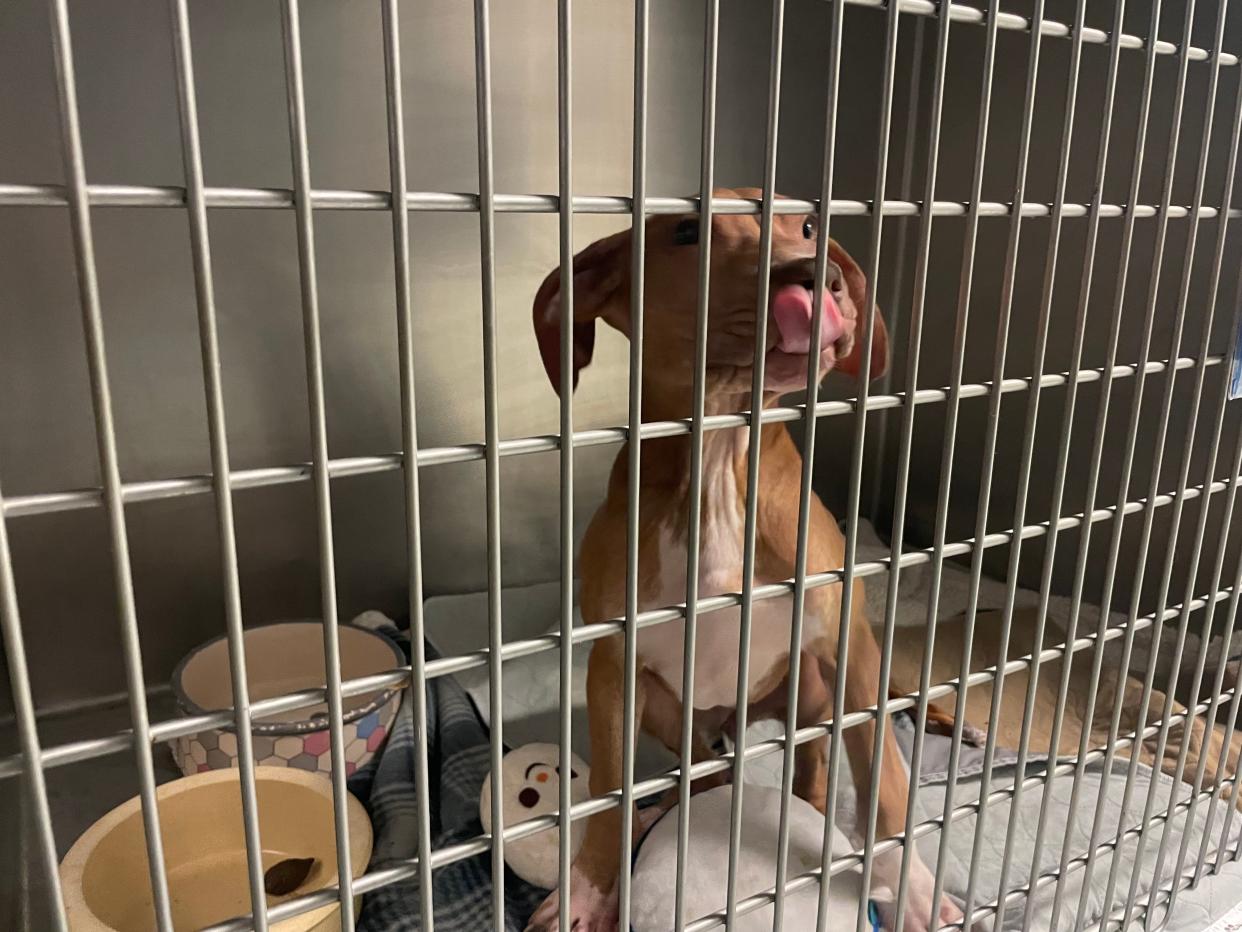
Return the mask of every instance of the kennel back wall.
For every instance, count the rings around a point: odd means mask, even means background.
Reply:
[[[1234,236],[1214,255],[1238,83],[1235,57],[1214,58],[1217,6],[1199,3],[1185,42],[1186,5],[1164,4],[1137,210],[1127,212],[1152,7],[1136,3],[1125,9],[1111,141],[1098,211],[1091,208],[1115,7],[1087,9],[1063,214],[1054,224],[1065,96],[1075,52],[1075,3],[1046,4],[1017,262],[1005,283],[1031,42],[1025,5],[1000,15],[955,449],[951,470],[940,468],[953,396],[955,318],[972,195],[987,15],[955,4],[945,75],[927,288],[915,288],[940,24],[930,4],[908,3],[899,19],[891,100],[885,94],[887,13],[860,3],[847,8],[836,117],[833,231],[860,258],[875,248],[870,213],[878,165],[887,164],[877,296],[893,328],[893,373],[872,390],[859,508],[888,526],[904,485],[907,550],[948,542],[946,556],[969,560],[977,530],[989,532],[986,569],[1003,577],[1012,551],[1003,530],[1026,527],[1019,579],[1040,584],[1070,370],[1082,370],[1060,514],[1066,515],[1051,587],[1068,595],[1082,564],[1087,602],[1102,588],[1109,564],[1110,514],[1098,512],[1094,548],[1078,555],[1096,420],[1125,228],[1136,215],[1107,431],[1096,510],[1127,503],[1113,590],[1127,609],[1139,567],[1149,589],[1160,589],[1163,551],[1142,545],[1146,488],[1156,490],[1149,540],[1165,540],[1176,512],[1186,540],[1209,501],[1201,560],[1183,547],[1170,574],[1179,582],[1197,566],[1196,595],[1207,592],[1227,494],[1233,418],[1226,418],[1216,472],[1207,469],[1239,260]],[[138,4],[51,6],[53,24],[68,22],[74,46],[54,48],[47,8],[29,1],[4,9],[2,125],[17,128],[0,148],[0,374],[0,463],[8,535],[36,706],[44,710],[125,692],[126,625],[135,621],[147,686],[158,687],[187,648],[222,629],[230,592],[221,580],[195,288],[203,279],[188,232],[174,29],[177,15]],[[189,10],[219,338],[245,622],[321,612],[312,434],[308,429],[295,168],[290,156],[281,10],[215,3]],[[479,325],[481,259],[495,270],[498,436],[511,439],[555,434],[558,416],[527,331],[530,295],[557,257],[557,20],[552,6],[530,3],[490,10],[496,251],[480,251],[475,194],[411,194],[409,267],[418,416],[424,592],[472,590],[488,584],[483,347]],[[402,418],[393,270],[384,24],[378,4],[302,4],[300,31],[313,214],[339,613],[375,606],[400,613],[406,593]],[[417,4],[400,18],[409,192],[479,192],[475,12],[455,4]],[[632,10],[574,3],[573,169],[575,245],[629,224],[632,163],[633,71]],[[73,58],[88,199],[137,610],[115,610],[115,559],[101,486],[74,268],[73,162],[64,160],[55,70]],[[649,12],[644,180],[648,197],[681,197],[699,187],[703,35],[711,6],[654,6]],[[770,6],[727,2],[720,7],[714,176],[718,184],[758,184],[766,169]],[[831,3],[787,3],[776,181],[783,194],[818,199],[832,52]],[[539,440],[497,460],[504,584],[557,576],[556,442]],[[817,439],[816,488],[839,517],[849,517],[853,438],[855,387],[826,383]],[[577,430],[623,426],[626,344],[608,339],[573,403]],[[911,309],[917,291],[925,300],[909,485],[899,477],[903,406]],[[621,430],[576,451],[575,524],[590,516]],[[1052,227],[1061,235],[1042,380],[1030,383]],[[1082,261],[1094,212],[1100,217],[1082,361],[1072,359]],[[1139,360],[1147,381],[1129,487],[1119,483]],[[995,339],[1006,292],[1011,295],[1003,402],[992,419]],[[1160,474],[1151,481],[1169,355],[1180,356]],[[1157,255],[1168,256],[1145,356],[1148,274]],[[1197,227],[1192,219],[1204,117],[1215,113]],[[998,426],[986,521],[979,518],[991,418]],[[1183,255],[1192,226],[1199,236],[1186,301],[1178,300]],[[1167,140],[1177,112],[1182,142],[1166,193]],[[1181,443],[1194,427],[1187,494],[1180,494]],[[1019,522],[1020,477],[1029,455],[1033,480]],[[1225,19],[1225,50],[1240,47],[1238,18]],[[1046,394],[1033,425],[1025,415],[1036,386]],[[1191,404],[1200,363],[1207,365],[1201,407]],[[882,115],[892,107],[888,145],[877,142]],[[1178,317],[1186,326],[1175,354],[1168,350]],[[1215,298],[1214,337],[1200,340]]]
[[[102,299],[123,309],[109,350],[125,481],[144,482],[210,473],[187,225],[181,210],[110,206],[98,216]],[[90,401],[71,266],[72,244],[65,211],[24,206],[13,192],[0,215],[4,239],[0,456],[7,497],[97,486]],[[309,460],[295,237],[287,198],[282,209],[214,209],[223,379],[233,464],[249,471]],[[401,447],[390,223],[383,210],[318,210],[330,453],[340,459],[389,455]],[[184,186],[168,12],[126,1],[107,9],[72,7],[84,137],[91,184]],[[226,4],[194,12],[205,174],[210,186],[291,188],[278,10]],[[418,415],[421,445],[475,444],[482,435],[481,334],[467,310],[479,303],[477,216],[461,207],[411,212],[418,384],[427,398]],[[329,190],[384,190],[388,178],[380,14],[372,3],[330,4],[306,9],[307,104],[314,184]],[[54,670],[66,640],[82,641],[84,655],[119,649],[101,510],[75,501],[14,525],[11,535],[31,627],[26,643],[36,670]],[[221,581],[201,569],[215,559],[214,516],[206,483],[184,496],[158,497],[132,510],[130,534],[146,662],[160,682],[185,650],[220,631]],[[418,4],[419,25],[403,24],[412,189],[454,192],[477,190],[471,11],[456,4]],[[522,2],[496,12],[505,39],[495,46],[497,182],[499,192],[556,191],[556,10]],[[557,411],[530,334],[529,307],[537,284],[557,260],[557,220],[546,212],[501,215],[497,229],[502,431],[509,438],[556,432]],[[583,3],[573,22],[584,66],[575,72],[578,191],[626,194],[633,126],[614,114],[631,106],[632,16],[609,3]],[[318,613],[312,498],[304,474],[290,474],[237,501],[248,620]],[[703,8],[678,5],[652,10],[650,183],[652,195],[683,196],[697,186],[700,114]],[[5,181],[62,182],[55,86],[45,7],[36,1],[6,5],[0,62],[2,123],[28,130],[8,134],[0,156]],[[334,483],[341,500],[336,526],[342,611],[401,608],[404,598],[400,478],[392,461],[358,463],[350,482]],[[750,184],[762,174],[763,51],[750,40],[769,23],[748,4],[727,2],[722,9],[718,178],[722,184]],[[464,506],[482,494],[483,464],[477,459],[427,470],[423,523],[436,545],[426,556],[428,594],[480,590],[486,585],[484,512]],[[545,480],[555,452],[505,458],[502,501],[506,583],[520,584],[556,577],[556,493]],[[790,29],[788,67],[802,90],[787,100],[781,172],[797,194],[813,188],[823,126],[822,36]],[[624,421],[625,342],[609,330],[574,404],[579,428],[611,427]],[[874,157],[877,96],[860,71],[843,116],[868,142],[841,152],[842,177],[864,186]],[[119,671],[81,662],[70,676],[37,676],[35,688],[43,706],[123,692]],[[616,447],[582,449],[576,514],[586,523]],[[859,44],[846,58],[863,65],[883,40],[883,19],[861,9],[849,17]],[[574,234],[579,246],[629,223],[614,214],[583,214]],[[790,9],[809,26],[824,18],[818,3]]]

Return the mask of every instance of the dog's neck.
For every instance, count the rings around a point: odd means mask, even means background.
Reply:
[[[704,514],[709,515],[719,507],[731,507],[731,502],[714,502],[715,498],[736,498],[745,494],[747,462],[750,445],[750,426],[705,429],[702,436],[702,459]],[[640,450],[640,482],[644,496],[651,494],[662,496],[667,506],[675,513],[685,516],[691,487],[693,439],[689,433],[675,436],[643,439]],[[687,421],[691,416],[693,401],[691,388],[671,389],[664,385],[645,383],[642,405],[643,423],[659,421]],[[735,414],[750,408],[750,393],[746,390],[721,391],[710,386],[705,395],[704,416]],[[628,473],[628,443],[617,458],[614,476],[621,492]],[[761,437],[763,446],[771,432],[784,430],[781,424],[764,425]],[[779,395],[765,395],[763,407],[770,407],[779,400]]]

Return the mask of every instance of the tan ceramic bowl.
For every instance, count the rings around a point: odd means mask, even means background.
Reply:
[[[248,629],[244,633],[250,700],[257,701],[307,689],[322,688],[326,682],[323,646],[323,628],[319,621],[285,621]],[[256,764],[296,768],[328,774],[332,771],[326,703],[256,720],[252,726],[254,757]],[[233,703],[227,640],[222,635],[195,649],[180,662],[172,677],[172,687],[182,712],[192,716],[231,708]],[[347,776],[366,764],[384,743],[400,706],[402,686],[395,686],[371,693],[345,698],[342,730]],[[407,663],[402,650],[385,635],[367,628],[344,625],[338,627],[343,680],[387,672]],[[239,765],[236,736],[232,726],[181,737],[169,743],[177,764],[185,775]]]
[[[176,929],[198,929],[251,911],[237,769],[210,771],[170,782],[157,789],[174,925]],[[61,864],[60,872],[70,929],[80,932],[146,932],[155,928],[139,799],[135,797],[105,815],[77,840]],[[335,884],[336,872],[331,783],[321,776],[289,768],[257,767],[256,782],[264,869],[288,857],[313,857],[317,860],[304,884],[288,896],[267,898],[269,906]],[[363,805],[351,795],[347,801],[351,862],[355,878],[365,870],[372,850],[372,827]],[[339,928],[339,905],[335,904],[276,923],[272,928],[284,932],[336,932]]]

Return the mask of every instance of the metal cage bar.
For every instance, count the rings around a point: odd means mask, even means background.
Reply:
[[[28,668],[6,522],[0,516],[0,632],[14,706],[26,792],[29,799],[30,815],[35,827],[35,850],[33,860],[37,861],[47,886],[48,920],[54,932],[69,932],[60,880],[58,859],[37,727],[35,703]],[[25,832],[24,817],[19,831]]]
[[[750,689],[750,656],[752,640],[762,427],[761,419],[751,417],[747,440],[747,460],[743,539],[742,594],[740,607],[739,648],[735,710],[737,752],[732,773],[728,863],[726,886],[726,914],[728,927],[732,928],[736,918],[738,856],[741,844],[741,827]],[[758,268],[766,271],[771,263],[778,146],[785,0],[773,0],[772,6],[764,167],[759,245]],[[756,276],[756,316],[749,411],[753,414],[763,410],[770,279],[765,273]]]
[[[1217,805],[1224,780],[1225,766],[1218,764],[1208,796],[1209,802],[1199,849],[1193,871],[1196,884],[1201,877],[1208,857],[1208,846]],[[1242,583],[1242,566],[1239,566],[1234,585],[1223,635],[1223,643],[1230,643],[1234,632],[1237,615],[1237,593]],[[1204,721],[1214,722],[1224,693],[1223,682],[1226,664],[1220,664],[1213,685],[1212,697]],[[1240,691],[1234,690],[1226,717],[1223,747],[1230,748],[1238,714]],[[1187,815],[1187,825],[1192,823],[1203,783],[1206,759],[1202,757],[1200,765],[1196,770],[1190,808]],[[1179,849],[1177,865],[1174,871],[1174,876],[1181,876],[1186,850],[1189,844],[1189,834],[1184,834]],[[1229,825],[1227,819],[1218,850],[1223,852]],[[1178,891],[1171,892],[1169,908],[1170,913]],[[1215,866],[1219,869],[1219,860]]]
[[[820,377],[818,353],[808,353],[807,390],[803,461],[799,484],[799,499],[790,638],[787,707],[784,724],[781,772],[781,797],[776,858],[773,932],[783,930],[791,813],[796,746],[792,738],[797,729],[806,593],[812,487],[817,420],[813,413],[817,408]],[[837,117],[843,32],[843,4],[834,6],[831,24],[825,111],[825,133],[821,178],[820,205],[830,205],[835,170]],[[823,315],[832,214],[829,210],[820,212],[813,284],[811,330],[807,345],[818,348],[822,335]],[[821,865],[830,861],[831,847],[830,843],[821,848]],[[822,901],[818,913],[823,914]]]
[[[1187,357],[1165,360],[1156,358],[1129,364],[1116,364],[1114,359],[1105,367],[1041,373],[1039,378],[1006,378],[999,383],[1000,394],[1028,391],[1037,382],[1041,388],[1064,386],[1076,379],[1078,384],[1132,378],[1141,371],[1151,374],[1171,368],[1182,370],[1201,363],[1208,367],[1224,363],[1224,356],[1212,355],[1203,360]],[[96,488],[12,496],[3,504],[6,518],[23,517],[102,506],[103,490]],[[123,483],[121,487],[122,501],[127,505],[211,492],[211,475]],[[231,488],[241,490],[307,481],[314,473],[311,463],[231,471]],[[802,420],[810,410],[816,418],[843,416],[854,413],[861,404],[858,398],[817,402],[811,410],[804,405],[768,407],[756,416],[764,424]],[[405,454],[399,452],[328,460],[329,477],[340,479],[400,470]],[[954,386],[885,395],[870,395],[861,405],[871,412],[904,406],[908,397],[915,406],[951,402]],[[485,442],[426,448],[414,452],[420,467],[476,461],[486,458]],[[499,457],[535,454],[560,450],[563,441],[556,434],[500,440]],[[630,433],[625,425],[575,431],[570,442],[577,448],[624,442]],[[637,435],[642,439],[687,435],[694,429],[692,419],[644,422]],[[749,413],[705,415],[702,429],[706,432],[745,426],[751,422]],[[961,383],[956,400],[986,397],[998,390],[992,382]]]
[[[1072,38],[1073,28],[1068,24],[1043,18],[1041,13],[1030,18],[1011,13],[1001,14],[997,20],[997,28],[1058,38]],[[1122,34],[1120,38],[1122,49],[1147,49],[1149,41],[1157,54],[1174,55],[1179,53],[1179,47],[1168,42]],[[986,11],[961,3],[949,3],[948,8],[951,19],[974,24],[986,23]],[[899,0],[899,8],[904,13],[926,16],[935,15],[936,5],[932,0]],[[1082,29],[1084,42],[1095,44],[1107,44],[1109,35],[1106,31],[1093,28]],[[1209,59],[1211,52],[1192,46],[1186,46],[1184,55],[1188,60],[1205,61]],[[884,7],[884,0],[846,0],[847,4],[874,7]]]
[[[925,741],[929,702],[927,695],[932,685],[935,633],[935,617],[929,619],[920,674],[919,701],[915,716],[915,735],[909,763],[910,775],[902,851],[893,921],[894,928],[902,929],[908,900],[910,869],[917,854],[913,840],[920,771]],[[904,550],[905,527],[916,405],[906,404],[903,411],[894,497],[890,558],[896,568],[890,573],[885,598],[885,628],[895,623],[900,583],[900,560]],[[927,213],[921,217],[918,247],[912,286],[905,388],[912,393],[917,387],[934,215]],[[941,132],[952,18],[942,8],[938,25],[924,187],[924,202],[933,202],[938,171]]]
[[[502,544],[500,529],[500,500],[499,417],[495,287],[495,225],[489,0],[474,0],[474,37],[478,164],[480,195],[480,235],[485,443],[485,494],[488,580],[488,664],[490,773],[493,787],[502,786],[503,734],[502,672],[503,635],[501,593]],[[493,929],[498,932],[506,929],[503,793],[491,793],[491,861]]]
[[[704,427],[706,397],[707,349],[710,295],[710,271],[713,219],[717,89],[719,45],[719,0],[708,0],[705,16],[700,167],[699,248],[690,442],[690,466],[686,556],[686,605],[683,644],[682,710],[680,734],[680,761],[674,915],[674,932],[684,932],[686,921],[685,890],[690,838],[691,769],[694,763],[694,698],[699,588],[699,556],[702,522]]]
[[[402,458],[406,557],[407,599],[410,622],[410,668],[411,712],[414,740],[413,754],[415,794],[417,798],[417,827],[419,910],[421,928],[427,932],[434,930],[434,891],[431,867],[432,836],[429,787],[426,666],[424,636],[422,549],[415,378],[413,304],[411,294],[411,244],[408,212],[392,209],[394,276],[403,449],[413,454]],[[404,203],[407,185],[404,108],[402,82],[399,0],[384,0],[382,7],[382,36],[384,51],[389,172],[393,203]]]
[[[839,601],[839,618],[837,642],[837,663],[833,693],[833,727],[830,732],[825,821],[822,843],[821,864],[830,860],[841,769],[842,721],[846,713],[849,645],[855,580],[857,575],[857,529],[860,508],[863,460],[865,455],[865,428],[877,305],[876,295],[881,233],[881,218],[876,218],[871,231],[872,253],[863,311],[861,347],[858,352],[858,407],[852,444],[845,527],[845,549]],[[879,133],[880,155],[875,184],[878,202],[882,203],[886,178],[893,78],[898,30],[897,6],[891,6],[886,17],[885,50],[882,92],[883,104]],[[826,932],[830,874],[824,872],[817,907],[817,932]],[[833,5],[837,15],[834,25],[839,34],[843,29],[843,6]],[[865,907],[860,901],[858,917],[859,926],[863,923]],[[870,871],[871,861],[863,861],[864,874]],[[864,879],[864,886],[869,885],[869,876]],[[881,723],[877,721],[877,735]]]
[[[871,366],[875,334],[883,227],[883,214],[872,216],[870,234],[871,248],[867,274],[867,294],[863,311],[864,329],[859,357],[858,392],[863,405],[856,416],[846,520],[846,548],[841,593],[841,618],[836,675],[841,695],[848,696],[847,683],[848,670],[844,652],[848,639],[854,589],[852,576],[857,559],[857,541],[863,465],[866,453],[866,400],[870,390]],[[886,192],[900,19],[898,5],[890,5],[886,17],[884,53],[881,77],[881,114],[877,143],[878,152],[873,201],[882,203]],[[863,837],[862,888],[871,889],[887,722],[887,715],[876,718],[867,814]],[[881,654],[877,690],[877,705],[882,705],[887,698],[890,685],[895,619],[886,615],[880,648]],[[869,925],[867,900],[860,897],[856,917],[856,932],[865,932]],[[843,702],[834,704],[834,718],[843,715],[848,707]],[[834,742],[839,767],[839,735],[834,733]],[[824,845],[831,845],[831,839],[825,834]],[[825,920],[821,907],[819,925]],[[900,575],[899,565],[893,575]]]
[[[626,550],[622,748],[622,767],[620,828],[619,928],[630,928],[631,890],[629,865],[632,861],[635,796],[635,760],[639,709],[637,693],[637,641],[639,606],[639,553],[641,444],[646,237],[647,147],[648,112],[649,0],[634,0],[634,72],[632,171],[633,208],[632,213],[630,287],[630,331],[628,403]]]
[[[1044,536],[1053,524],[1061,531],[1114,519],[1119,510],[1113,507],[1062,516],[1055,522],[1047,521],[989,534],[978,544],[972,539],[944,544],[942,552],[944,559],[971,554],[977,545],[985,549],[1007,545],[1016,534],[1026,539]],[[126,730],[104,737],[68,742],[43,750],[42,767],[51,768],[122,751],[133,744],[132,731]],[[151,741],[155,743],[229,724],[232,719],[230,711],[166,720],[151,727]],[[321,687],[252,702],[252,718],[258,720],[325,702],[325,692]],[[425,674],[428,680],[484,666],[489,663],[489,649],[428,661]],[[342,681],[342,695],[355,696],[408,681],[411,668],[401,667],[384,673]],[[502,661],[558,649],[559,635],[505,642],[501,654]],[[624,617],[577,627],[573,639],[576,645],[617,634],[623,630]],[[684,617],[684,606],[678,605],[644,611],[636,617],[639,627],[672,623]],[[698,615],[713,613],[740,604],[740,593],[730,593],[698,599]],[[1217,493],[1242,480],[1242,476],[1219,478],[1209,485],[1187,489],[1184,498],[1191,500]],[[792,579],[755,587],[755,601],[778,598],[793,591],[796,581]],[[807,575],[805,585],[808,590],[840,582],[843,570],[839,568]],[[897,565],[902,568],[934,563],[934,548],[905,552]],[[856,564],[856,580],[893,570],[890,558]],[[21,754],[0,759],[0,778],[16,776],[23,771]],[[1145,499],[1128,502],[1119,511],[1127,515],[1142,511]],[[1172,491],[1156,496],[1155,507],[1166,507],[1178,497]],[[889,712],[916,707],[914,700],[897,700],[898,705],[889,704]],[[932,688],[929,700],[954,692],[950,685]],[[1105,641],[1122,636],[1121,627],[1108,631]],[[975,673],[969,677],[971,685],[989,681]],[[1090,645],[1096,643],[1094,638],[1077,638],[1075,643]],[[1043,653],[1044,661],[1057,656]],[[1007,672],[1023,668],[1009,666]]]
[[[243,620],[219,344],[208,223],[204,197],[203,162],[199,132],[189,13],[186,0],[172,0],[173,46],[177,73],[183,165],[186,177],[189,227],[199,321],[199,330],[224,594],[228,653],[248,882],[252,914],[257,932],[267,932],[266,903],[248,683],[245,654]]]
[[[107,518],[113,581],[119,619],[134,750],[139,779],[142,820],[156,927],[162,932],[172,932],[172,912],[161,835],[137,614],[122,494],[115,427],[89,201],[86,188],[85,164],[67,0],[49,0],[52,45],[61,127],[62,159],[69,182],[66,188],[70,211],[76,276],[82,316],[104,506]]]
[[[922,94],[927,18],[915,19],[906,97],[906,110],[903,131],[902,150],[899,156],[900,174],[897,189],[904,200],[911,197],[917,149],[920,140],[918,131],[923,113]],[[889,281],[888,298],[886,302],[888,327],[895,332],[899,331],[903,322],[902,294],[909,264],[909,242],[910,224],[902,220],[898,221],[894,246],[895,264]],[[884,463],[888,448],[888,413],[883,410],[875,420],[873,457]],[[866,507],[867,516],[873,523],[877,520],[881,507],[883,483],[875,482],[871,488]],[[894,373],[891,366],[878,377],[876,386],[880,394],[889,394]],[[934,192],[922,198],[921,203],[934,203]],[[937,133],[929,128],[929,145]],[[947,16],[937,15],[939,21],[949,20]]]
[[[1223,778],[1224,768],[1219,767],[1209,798],[1210,802],[1194,875],[1196,880],[1201,876],[1207,855],[1207,843],[1210,836],[1211,822],[1225,782]],[[1242,690],[1235,689],[1229,707],[1224,745],[1230,746],[1237,724]],[[1231,808],[1225,812],[1213,873],[1220,871],[1233,817]],[[1230,602],[1226,630],[1233,631],[1237,617],[1240,590],[1236,587]],[[1228,807],[1237,807],[1239,800],[1238,781],[1235,777]],[[1242,840],[1232,853],[1235,860],[1242,849]],[[1242,563],[1240,563],[1236,579],[1242,582]],[[1239,296],[1242,296],[1242,277],[1239,281]]]
[[[323,366],[313,214],[307,196],[310,189],[310,167],[302,57],[299,0],[284,0],[281,7],[291,152],[293,164],[299,275],[302,305],[312,453],[312,477],[314,486],[319,554],[323,639],[330,745],[333,814],[342,930],[352,932],[355,922],[348,820],[343,725],[342,676],[340,658],[331,495],[329,478],[324,371]]]
[[[561,309],[560,350],[561,381],[558,387],[561,439],[573,436],[573,411],[574,369],[573,365],[574,269],[572,193],[573,187],[572,0],[558,0],[557,64],[559,220],[560,305]],[[560,775],[573,773],[572,751],[574,564],[574,452],[572,443],[560,443],[559,473],[560,619],[559,711]],[[572,780],[560,780],[559,815],[558,880],[560,928],[571,928],[572,859],[570,812],[572,801]]]
[[[187,205],[184,187],[97,183],[86,186],[89,205],[95,208],[183,208]],[[204,189],[207,206],[212,209],[294,209],[296,197],[292,189],[269,187],[208,187]],[[308,197],[314,210],[389,211],[392,207],[391,192],[359,189],[311,189]],[[0,183],[0,206],[64,207],[70,203],[65,185],[9,183]],[[474,213],[480,212],[480,196],[476,193],[419,191],[406,194],[408,211]],[[493,205],[497,213],[560,213],[560,198],[556,194],[496,193]],[[571,199],[574,214],[629,215],[634,211],[634,197],[601,195],[576,195]],[[1017,213],[1026,218],[1050,216],[1049,204],[1023,201],[1015,211],[1011,202],[978,200],[980,218],[1005,218]],[[643,199],[647,216],[696,212],[698,197],[653,196]],[[758,215],[762,208],[756,199],[715,197],[712,209],[723,215]],[[1157,217],[1157,206],[1137,202],[1132,210],[1123,204],[1103,204],[1101,217],[1115,219],[1133,214],[1143,220]],[[863,200],[834,198],[830,207],[837,216],[868,216],[875,211],[873,202]],[[918,216],[925,210],[919,202],[886,198],[879,209],[886,216]],[[773,207],[776,214],[804,214],[818,211],[816,201],[788,198]],[[972,203],[943,200],[932,203],[931,212],[937,216],[967,216]],[[1090,204],[1066,203],[1064,214],[1066,219],[1087,217]],[[1172,219],[1185,219],[1191,214],[1188,205],[1172,205],[1167,215]],[[1200,207],[1201,218],[1215,217],[1226,205]],[[1238,208],[1228,207],[1232,217],[1242,213]]]

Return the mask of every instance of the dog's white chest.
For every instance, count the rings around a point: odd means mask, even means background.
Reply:
[[[735,707],[737,700],[741,626],[741,607],[736,606],[700,615],[697,621],[693,702],[694,708]],[[705,516],[699,561],[699,598],[741,590],[743,559],[739,516]],[[746,693],[751,701],[759,698],[754,689],[789,652],[792,621],[792,598],[788,596],[753,602],[749,650],[750,654]],[[639,661],[648,669],[660,676],[678,697],[682,696],[685,624],[682,620],[643,629],[638,634]],[[658,591],[643,608],[657,608],[686,601],[687,558],[685,541],[668,532],[661,534],[659,545],[660,578]]]

